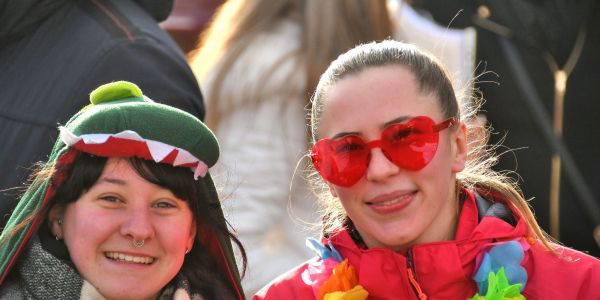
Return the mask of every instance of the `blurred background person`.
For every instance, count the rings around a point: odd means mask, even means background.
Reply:
[[[337,55],[361,42],[384,39],[393,33],[385,1],[325,1],[273,0],[246,1],[235,0],[226,2],[217,12],[208,30],[203,34],[200,47],[190,62],[206,95],[207,125],[214,130],[220,142],[222,153],[221,172],[215,171],[215,179],[219,186],[232,186],[223,192],[225,199],[224,210],[248,252],[249,268],[243,282],[247,295],[251,295],[278,274],[310,257],[311,253],[304,245],[306,236],[319,236],[305,223],[317,223],[314,198],[307,188],[301,171],[306,161],[299,162],[307,148],[307,138],[305,109],[320,74]]]
[[[311,257],[311,251],[304,246],[305,238],[319,236],[309,224],[319,224],[314,197],[307,187],[302,171],[307,161],[301,159],[307,149],[306,109],[311,95],[320,75],[329,63],[339,55],[357,44],[392,37],[403,40],[420,37],[419,43],[424,43],[429,33],[429,48],[456,62],[452,66],[467,69],[451,73],[471,76],[471,71],[465,50],[452,51],[457,48],[453,43],[474,43],[474,33],[459,35],[457,31],[446,30],[417,15],[400,1],[388,1],[338,0],[334,1],[300,0],[253,1],[230,0],[218,9],[210,26],[201,36],[199,49],[191,55],[190,62],[205,94],[207,111],[207,125],[213,129],[219,139],[223,157],[215,169],[215,179],[219,186],[228,186],[227,190],[221,190],[224,201],[224,210],[248,252],[249,268],[243,282],[247,295],[251,295],[277,275]],[[418,27],[411,18],[425,22]],[[398,30],[405,25],[407,32]]]
[[[58,0],[48,1],[0,0],[0,99],[0,134],[3,138],[3,145],[0,149],[0,168],[5,171],[0,175],[0,227],[4,226],[20,192],[12,187],[20,186],[30,172],[27,168],[37,161],[45,160],[56,136],[55,126],[66,122],[67,118],[85,104],[89,91],[103,83],[120,80],[135,81],[151,97],[189,112],[202,119],[204,115],[202,96],[196,80],[187,63],[185,56],[169,36],[158,26],[158,22],[168,17],[174,1],[89,0],[81,1]]]
[[[174,0],[173,8],[171,13],[168,18],[159,24],[161,28],[168,32],[169,34],[186,54],[195,49],[197,46],[200,34],[212,17],[215,11],[223,2],[223,0]]]
[[[541,226],[564,244],[600,257],[600,186],[599,159],[600,143],[596,137],[600,135],[600,126],[596,123],[600,112],[598,97],[600,82],[600,2],[591,0],[560,1],[536,0],[517,1],[513,0],[481,1],[455,0],[439,5],[439,1],[415,0],[413,4],[418,10],[429,12],[438,23],[459,28],[472,25],[477,31],[477,61],[481,62],[478,72],[489,71],[494,72],[480,77],[478,87],[487,98],[483,109],[496,134],[491,137],[492,144],[504,139],[503,145],[516,150],[501,157],[497,170],[516,170],[520,176],[513,179],[520,181],[525,196],[529,198]],[[506,114],[506,107],[521,107]],[[500,84],[489,84],[490,80]]]

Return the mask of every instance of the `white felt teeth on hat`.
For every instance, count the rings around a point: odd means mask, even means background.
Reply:
[[[160,142],[148,140],[146,142],[150,153],[155,161],[157,162],[161,161],[170,153],[176,148],[172,146]]]
[[[74,135],[71,131],[64,127],[60,127],[60,139],[69,146],[74,145],[82,140],[86,144],[105,144],[110,137],[135,141],[141,142],[145,143],[152,158],[156,162],[160,162],[171,153],[175,150],[177,150],[177,155],[173,162],[173,166],[178,166],[197,162],[197,166],[191,169],[194,171],[194,179],[198,179],[198,176],[204,177],[208,171],[208,166],[186,150],[154,140],[145,139],[135,132],[130,130],[126,130],[115,134],[86,134],[79,136]]]

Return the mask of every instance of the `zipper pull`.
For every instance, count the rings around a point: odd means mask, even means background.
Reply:
[[[408,249],[407,256],[407,272],[408,278],[413,288],[413,290],[417,295],[420,300],[424,300],[428,299],[427,295],[424,293],[417,280],[415,275],[413,262],[412,249]]]

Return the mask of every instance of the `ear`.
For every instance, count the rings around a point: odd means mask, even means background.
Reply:
[[[331,194],[334,198],[337,198],[338,196],[337,192],[334,186],[331,184],[327,182],[326,183],[328,186],[329,190]]]
[[[191,225],[190,232],[190,233],[187,240],[186,249],[192,249],[194,241],[196,236],[197,230],[197,225],[195,220],[194,219]]]
[[[451,168],[452,172],[456,173],[464,170],[466,162],[468,152],[467,141],[467,129],[465,123],[461,122],[458,128],[453,132],[452,137],[452,148],[453,162]]]
[[[63,224],[64,218],[65,206],[59,204],[53,206],[49,211],[48,218],[50,229],[53,235],[59,239],[63,238]]]

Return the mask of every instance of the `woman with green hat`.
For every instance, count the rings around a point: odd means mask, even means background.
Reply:
[[[60,135],[47,162],[37,172],[19,202],[0,238],[0,299],[11,299],[243,299],[239,273],[234,258],[231,239],[237,244],[245,261],[244,251],[238,240],[228,229],[208,168],[216,163],[219,153],[218,144],[213,134],[200,120],[180,110],[154,102],[144,96],[137,86],[128,82],[115,82],[100,87],[91,93],[91,104],[72,117],[65,126],[60,127]]]

